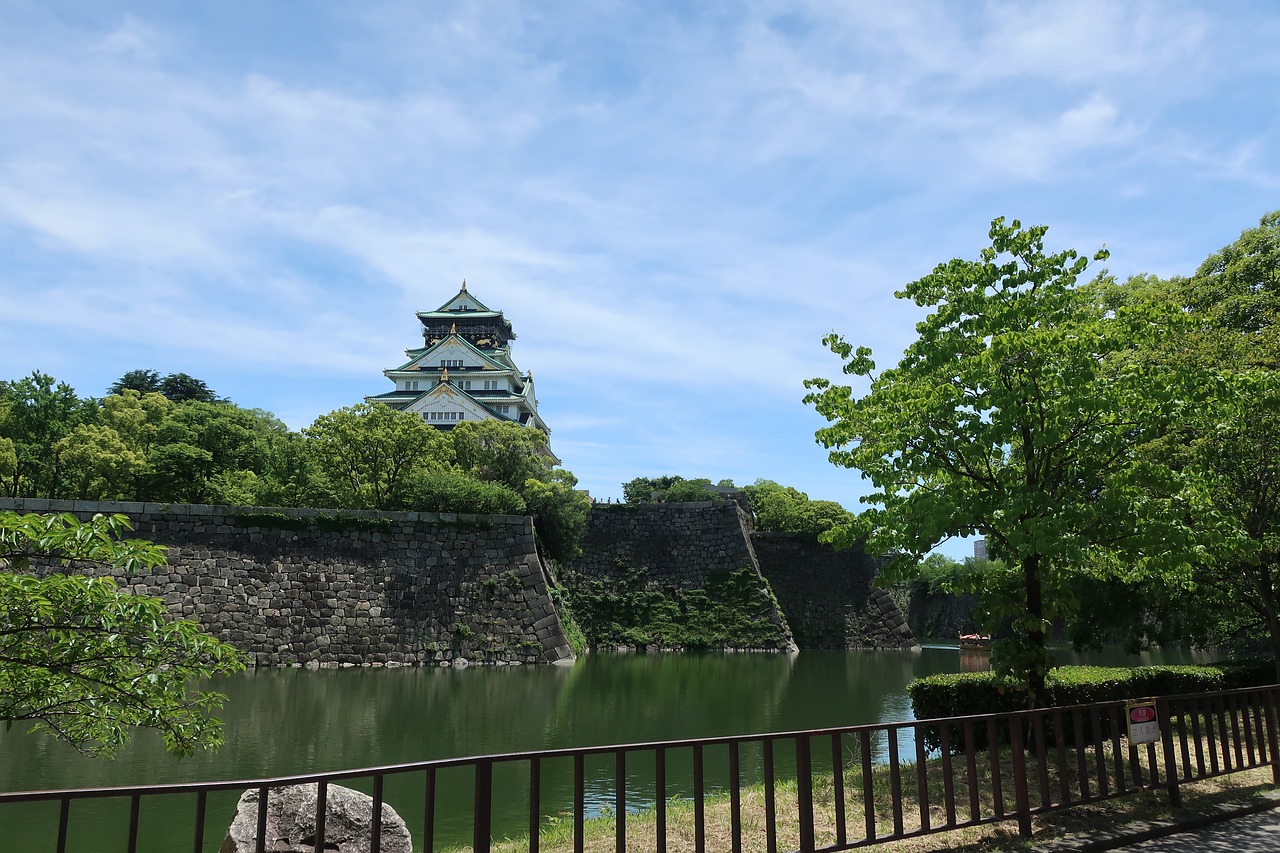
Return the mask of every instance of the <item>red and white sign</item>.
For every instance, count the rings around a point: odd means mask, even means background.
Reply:
[[[1131,744],[1152,743],[1159,741],[1160,737],[1156,707],[1154,702],[1132,702],[1126,704],[1126,716],[1128,724],[1128,737]]]

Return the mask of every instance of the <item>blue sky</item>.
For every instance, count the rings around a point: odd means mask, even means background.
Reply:
[[[975,257],[995,215],[1048,225],[1051,247],[1110,248],[1112,273],[1185,273],[1280,204],[1280,13],[1274,2],[864,3],[769,0],[741,3],[110,2],[0,2],[0,376],[14,379],[38,368],[95,396],[130,368],[192,373],[240,405],[270,409],[293,427],[392,386],[380,373],[421,341],[414,312],[443,304],[466,278],[473,293],[514,321],[516,363],[533,372],[555,450],[597,497],[619,496],[621,481],[664,472],[748,482],[765,476],[856,509],[864,488],[856,473],[830,467],[812,435],[823,422],[801,403],[805,377],[838,375],[839,363],[819,342],[834,329],[891,364],[911,338],[918,315],[892,292],[951,257]]]

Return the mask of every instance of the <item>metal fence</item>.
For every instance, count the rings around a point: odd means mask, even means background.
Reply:
[[[407,817],[415,850],[546,850],[836,851],[1000,821],[1014,821],[1026,836],[1036,815],[1147,790],[1163,789],[1177,807],[1180,784],[1267,765],[1280,785],[1277,715],[1280,686],[1156,698],[1158,741],[1138,746],[1126,734],[1124,703],[1112,702],[995,714],[805,731],[489,755],[272,779],[119,788],[0,793],[0,827],[15,826],[16,809],[42,803],[41,834],[53,851],[217,850],[232,815],[225,805],[244,790],[257,791],[256,848],[263,852],[275,849],[264,804],[285,785],[316,784],[312,839],[326,839],[330,786],[341,782],[372,795],[368,850],[383,850],[383,803],[388,802]],[[107,800],[120,806],[119,826],[96,817],[88,803]],[[161,812],[168,818],[162,838],[145,839],[148,821]]]

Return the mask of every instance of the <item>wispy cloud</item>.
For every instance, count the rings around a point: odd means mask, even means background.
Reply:
[[[568,12],[525,3],[332,2],[282,14],[267,6],[132,8],[81,2],[68,14],[42,4],[10,4],[0,15],[0,252],[0,360],[14,376],[49,364],[92,393],[128,369],[157,364],[216,372],[219,393],[285,414],[294,425],[387,386],[380,372],[419,340],[413,311],[441,304],[463,280],[516,323],[518,363],[534,370],[560,453],[594,491],[607,495],[624,474],[768,470],[818,495],[856,500],[857,478],[829,467],[811,441],[816,418],[800,404],[802,379],[839,370],[818,340],[833,328],[873,347],[886,365],[912,336],[917,313],[891,292],[951,256],[975,254],[995,214],[1048,222],[1054,238],[1128,248],[1111,261],[1116,272],[1173,271],[1227,242],[1274,203],[1279,167],[1277,16],[1267,4],[1236,4],[1229,15],[1207,2],[872,3],[778,0],[735,6],[597,4]]]

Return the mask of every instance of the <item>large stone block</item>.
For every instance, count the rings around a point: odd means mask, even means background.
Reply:
[[[324,838],[317,840],[317,821],[318,784],[306,784],[269,790],[266,811],[265,850],[271,853],[317,853],[322,850],[340,853],[370,853],[373,818],[373,799],[367,795],[342,786],[328,785],[326,793]],[[251,788],[242,795],[219,853],[255,853],[260,791]],[[381,853],[413,853],[412,837],[404,821],[389,804],[383,803],[381,811],[380,846]]]

